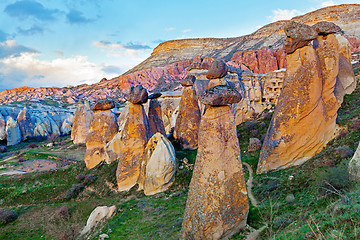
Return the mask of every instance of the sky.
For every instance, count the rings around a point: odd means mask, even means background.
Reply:
[[[278,1],[212,0],[203,1],[189,0],[175,1],[163,0],[8,0],[0,0],[0,91],[21,86],[38,87],[56,87],[73,86],[85,83],[90,84],[100,81],[104,76],[108,79],[118,76],[145,60],[159,43],[169,40],[187,38],[215,37],[219,38],[236,37],[252,33],[262,26],[278,20],[285,20],[323,7],[346,3],[360,3],[360,1],[314,0],[291,1],[285,0]]]

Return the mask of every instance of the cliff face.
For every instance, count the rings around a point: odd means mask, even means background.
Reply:
[[[91,85],[81,85],[71,88],[19,88],[0,92],[0,104],[16,101],[37,99],[42,100],[51,99],[62,102],[73,103],[86,96],[90,101],[108,98],[120,101],[124,100],[124,96],[132,85],[141,84],[150,90],[163,91],[176,90],[179,86],[178,81],[187,74],[191,65],[201,59],[208,60],[220,58],[226,61],[228,65],[240,68],[244,70],[248,69],[255,73],[266,73],[286,67],[286,60],[282,47],[285,36],[282,28],[290,21],[277,21],[263,27],[249,35],[233,38],[206,38],[175,40],[165,42],[158,45],[153,51],[150,57],[124,74],[109,81],[104,81]],[[347,4],[323,8],[291,19],[304,24],[312,25],[320,21],[330,21],[340,26],[351,45],[352,52],[360,52],[360,4]]]
[[[164,66],[176,62],[184,60],[191,60],[198,55],[204,57],[222,58],[228,62],[236,52],[242,52],[250,50],[259,50],[264,47],[275,49],[281,48],[285,35],[282,28],[290,21],[278,21],[264,26],[252,34],[240,37],[232,38],[210,38],[188,39],[167,41],[162,43],[154,49],[150,57],[126,73],[125,74],[131,73],[151,67],[155,67]],[[308,25],[312,25],[318,22],[323,21],[333,22],[342,28],[346,36],[360,38],[360,4],[344,4],[341,5],[323,8],[292,19],[294,21]]]

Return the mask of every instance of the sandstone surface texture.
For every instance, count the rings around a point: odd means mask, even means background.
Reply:
[[[146,156],[144,160],[141,165],[141,173],[138,181],[139,185],[139,190],[144,190],[145,195],[153,195],[157,193],[166,191],[172,184],[175,180],[176,164],[175,150],[171,143],[165,136],[158,132],[150,138],[146,146],[145,151]]]
[[[89,129],[90,123],[93,113],[90,109],[90,105],[88,101],[80,100],[78,104],[78,106],[75,112],[73,122],[71,133],[71,140],[72,138],[74,144],[78,144],[85,143],[85,140],[89,132]]]
[[[306,46],[296,50],[294,53],[287,55],[288,66],[284,82],[284,86],[263,144],[257,169],[257,173],[261,173],[286,168],[295,165],[301,164],[319,152],[329,141],[335,137],[336,128],[335,121],[338,105],[333,93],[334,83],[338,69],[338,52],[336,55],[336,42],[332,45],[329,41],[329,49],[325,48],[326,42],[319,43],[318,51],[323,51],[319,56],[316,50],[311,46]]]
[[[229,106],[210,106],[202,117],[199,133],[199,144],[196,161],[190,186],[188,196],[181,233],[181,239],[227,239],[240,230],[245,227],[249,206],[247,192],[242,167],[239,144],[236,133],[236,126],[234,120],[234,116]]]
[[[151,136],[149,124],[144,108],[141,104],[130,104],[128,117],[125,123],[124,128],[121,132],[117,134],[110,145],[107,149],[107,153],[110,157],[115,158],[119,161],[116,173],[117,182],[119,191],[123,191],[128,190],[137,183],[140,173],[141,164],[145,159],[145,148],[148,141]]]
[[[89,127],[89,132],[87,136],[85,141],[86,145],[86,151],[84,161],[85,159],[86,167],[89,169],[93,168],[106,159],[105,150],[105,145],[112,140],[112,139],[118,131],[118,127],[115,115],[109,110],[97,110],[93,115]]]
[[[359,181],[360,179],[360,144],[359,144],[355,152],[355,153],[349,163],[348,170],[349,168],[349,173],[351,177],[351,179],[355,181]]]
[[[196,149],[198,142],[198,134],[201,117],[200,111],[197,99],[195,90],[193,86],[189,86],[184,88],[179,105],[179,111],[177,116],[173,135],[175,140],[179,142],[182,148],[187,149]]]

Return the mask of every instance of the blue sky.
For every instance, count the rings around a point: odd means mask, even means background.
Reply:
[[[251,33],[260,27],[277,20],[287,19],[326,6],[344,3],[360,3],[360,1],[313,0],[293,1],[271,1],[209,0],[205,1],[187,0],[178,1],[160,0],[155,1],[143,0],[0,0],[0,90],[23,86],[37,87],[42,86],[64,86],[98,82],[102,77],[111,78],[121,74],[150,56],[153,48],[163,41],[175,39],[205,37],[235,37]]]

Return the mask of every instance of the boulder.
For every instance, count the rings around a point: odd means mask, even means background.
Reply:
[[[288,66],[282,92],[279,98],[268,130],[264,140],[260,155],[257,171],[258,174],[274,170],[283,169],[295,165],[301,164],[317,154],[329,141],[335,137],[335,124],[333,117],[337,112],[330,106],[326,106],[324,99],[328,101],[332,101],[331,90],[333,74],[330,70],[324,78],[328,81],[323,83],[322,72],[322,66],[325,70],[335,61],[330,61],[329,65],[324,63],[321,65],[317,52],[310,46],[305,46],[286,56]],[[328,59],[334,59],[330,55]],[[326,96],[323,94],[330,94]]]
[[[341,32],[341,28],[337,25],[331,22],[322,21],[317,23],[312,26],[317,32],[320,35],[325,35],[339,32],[340,30]]]
[[[89,126],[89,133],[87,136],[85,141],[86,145],[85,161],[87,169],[90,169],[98,165],[98,164],[106,159],[105,150],[105,145],[112,140],[115,135],[118,131],[118,127],[115,115],[109,110],[99,110],[94,113]]]
[[[227,72],[227,66],[224,61],[219,59],[220,60],[214,60],[211,64],[206,75],[207,79],[211,80],[212,79],[222,78],[226,76]]]
[[[218,106],[222,106],[230,104],[232,104],[240,102],[242,98],[239,92],[233,88],[225,85],[218,85],[208,89],[203,93],[199,96],[199,101],[202,103],[206,105]]]
[[[91,110],[95,111],[100,110],[107,110],[111,109],[115,107],[115,105],[114,101],[110,100],[103,100],[96,102],[91,108]]]
[[[165,136],[158,132],[150,138],[146,146],[145,150],[146,156],[144,160],[141,165],[141,173],[138,180],[139,186],[139,190],[144,190],[145,195],[153,195],[157,193],[166,191],[172,184],[175,180],[176,164],[175,150],[171,143]]]
[[[360,144],[359,144],[355,152],[355,153],[349,163],[348,170],[349,168],[349,173],[352,180],[357,181],[359,181],[360,179]]]
[[[1,113],[0,114],[0,140],[2,140],[6,139],[6,123],[5,119]]]
[[[196,79],[194,75],[187,75],[187,77],[180,80],[180,84],[185,87],[188,86],[193,86]]]
[[[97,226],[98,226],[98,224],[110,218],[116,214],[116,207],[115,205],[110,207],[104,206],[100,206],[95,208],[91,213],[87,221],[86,225],[82,231],[81,230],[81,235],[83,235],[88,234],[91,230],[93,228]]]
[[[21,132],[18,123],[11,117],[10,116],[7,120],[6,125],[7,146],[15,145],[21,142]]]
[[[158,100],[156,99],[151,99],[149,103],[148,116],[150,130],[152,134],[154,134],[158,132],[164,135],[166,135],[164,124],[162,118],[162,113],[161,106]]]
[[[79,104],[76,110],[73,121],[71,132],[71,140],[72,138],[74,144],[86,143],[85,142],[86,136],[88,136],[90,123],[93,113],[90,109],[90,106],[88,101],[81,100],[78,104]]]
[[[173,135],[176,141],[178,141],[182,148],[187,149],[196,149],[198,141],[198,133],[201,115],[198,103],[196,96],[196,93],[193,86],[189,86],[184,88],[183,94],[182,94],[179,106],[179,111],[177,116]]]
[[[257,138],[250,138],[249,141],[248,151],[250,152],[251,151],[255,151],[260,150],[262,145],[261,141]]]
[[[291,21],[291,22],[284,27],[284,30],[287,37],[285,41],[283,46],[284,50],[287,54],[293,53],[295,50],[303,47],[308,45],[312,40],[317,38],[318,34],[315,29],[307,25]]]
[[[112,143],[107,149],[107,153],[109,157],[111,156],[115,157],[119,161],[116,173],[118,188],[119,191],[123,191],[128,190],[136,184],[139,177],[141,164],[145,158],[145,148],[149,138],[150,138],[150,129],[147,117],[144,108],[141,104],[129,104],[129,114],[122,132],[117,134]]]
[[[199,145],[194,169],[190,185],[182,227],[180,239],[227,239],[246,226],[246,221],[249,209],[249,205],[244,176],[243,175],[239,144],[236,131],[236,126],[234,120],[234,116],[229,106],[210,106],[202,117],[199,132]]]
[[[141,86],[143,85],[138,85],[136,86],[131,86],[130,92],[128,96],[127,95],[127,100],[132,103],[135,104],[139,104],[146,103],[148,99],[148,94],[146,89]]]

